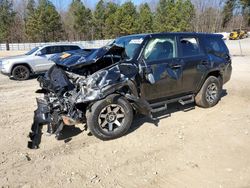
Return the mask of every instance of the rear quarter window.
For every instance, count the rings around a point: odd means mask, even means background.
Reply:
[[[227,53],[229,52],[227,47],[226,46],[226,45],[223,40],[224,39],[222,39],[219,37],[209,37],[205,38],[206,47],[206,51],[209,53],[214,52],[223,53]]]

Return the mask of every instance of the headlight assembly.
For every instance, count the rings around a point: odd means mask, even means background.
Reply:
[[[9,61],[1,61],[3,62],[0,64],[5,65],[9,64]]]

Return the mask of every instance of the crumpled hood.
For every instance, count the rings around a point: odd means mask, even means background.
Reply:
[[[96,63],[97,62],[106,55],[118,55],[122,57],[125,56],[125,49],[122,47],[114,44],[110,46],[105,46],[101,48],[97,49],[87,49],[76,51],[68,52],[56,55],[49,59],[51,60],[57,64],[57,65],[72,69],[77,68],[81,68],[81,67]]]

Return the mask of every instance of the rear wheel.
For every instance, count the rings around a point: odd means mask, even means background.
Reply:
[[[30,71],[28,67],[23,65],[19,65],[15,67],[14,68],[12,72],[12,76],[13,76],[15,80],[21,80],[19,81],[23,80],[27,80],[30,76]]]
[[[117,138],[122,136],[127,132],[130,127],[132,123],[133,117],[133,110],[130,104],[124,97],[117,95],[112,95],[102,100],[95,103],[87,113],[86,115],[87,119],[87,125],[93,135],[100,139],[105,140]]]
[[[217,104],[220,99],[222,91],[222,81],[220,77],[218,78],[214,76],[211,76],[207,78],[199,92],[196,96],[195,99],[196,104],[201,107],[206,108],[212,107]]]

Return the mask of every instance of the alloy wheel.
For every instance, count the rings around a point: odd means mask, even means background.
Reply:
[[[13,73],[14,75],[13,76],[18,79],[20,80],[25,79],[26,79],[28,74],[29,74],[28,70],[24,67],[20,66],[21,67],[17,67]]]
[[[98,123],[100,127],[104,130],[109,132],[114,131],[120,127],[122,127],[124,123],[125,118],[125,114],[124,110],[120,105],[116,104],[112,104],[103,108],[100,113],[98,119]]]
[[[211,104],[215,102],[217,98],[218,94],[218,88],[216,84],[215,83],[211,83],[207,88],[206,93],[206,98],[207,102],[209,102]]]

